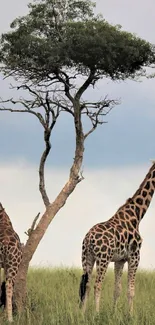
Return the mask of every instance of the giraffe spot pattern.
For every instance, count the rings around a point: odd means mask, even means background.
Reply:
[[[82,262],[83,260],[83,266],[84,272],[91,273],[95,262],[97,267],[97,274],[95,284],[97,296],[100,291],[102,279],[105,274],[108,265],[111,260],[118,265],[127,261],[129,265],[129,270],[134,269],[134,274],[135,274],[140,258],[140,251],[142,240],[138,230],[139,226],[139,223],[143,217],[150,203],[152,197],[154,193],[155,185],[155,164],[154,164],[138,189],[135,193],[132,198],[128,198],[125,204],[119,208],[114,216],[107,221],[93,226],[84,240]],[[86,247],[89,248],[90,257],[88,262],[88,254],[86,254]],[[130,286],[134,289],[134,277],[131,280]],[[130,270],[129,272],[129,279],[130,277]]]
[[[143,205],[143,199],[139,197],[136,199],[136,203],[140,205]]]
[[[150,181],[148,181],[145,186],[145,189],[149,190],[150,188]]]
[[[126,209],[126,213],[131,216],[135,215],[134,214],[134,210],[133,212],[131,209]]]
[[[143,191],[142,194],[143,197],[145,198],[147,195],[147,191]]]

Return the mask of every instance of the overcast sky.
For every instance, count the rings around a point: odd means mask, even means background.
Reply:
[[[110,98],[121,98],[121,105],[115,107],[107,117],[108,123],[99,128],[95,133],[90,136],[86,143],[85,156],[83,165],[85,180],[81,183],[63,208],[55,218],[32,260],[32,265],[80,265],[81,247],[81,241],[88,229],[95,223],[106,220],[114,214],[119,206],[123,204],[126,199],[133,194],[141,182],[150,166],[149,158],[155,158],[155,79],[138,83],[129,81],[118,83],[114,83],[104,80],[99,83],[94,91],[87,91],[87,97],[97,99],[108,94]],[[23,241],[26,241],[24,231],[29,228],[33,218],[39,211],[43,213],[44,209],[38,189],[38,161],[43,148],[42,131],[37,121],[31,116],[0,113],[0,177],[1,181],[0,198],[10,216],[14,226]],[[155,2],[150,0],[146,2],[139,1],[113,0],[98,0],[96,11],[102,13],[106,20],[113,24],[121,24],[123,29],[133,32],[151,42],[155,44],[154,23]],[[59,122],[53,136],[52,145],[52,153],[48,162],[47,178],[49,195],[52,201],[68,177],[68,169],[73,159],[74,149],[73,127],[70,119],[62,117]],[[155,199],[153,199],[151,206],[141,224],[141,229],[143,240],[141,267],[151,268],[155,266],[154,239],[155,219]],[[1,5],[0,18],[0,32],[9,30],[9,23],[16,17],[27,13],[27,0],[4,1],[0,0]],[[8,82],[0,79],[0,96],[7,98],[10,94]]]

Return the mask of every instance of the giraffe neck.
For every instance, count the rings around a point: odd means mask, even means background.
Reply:
[[[137,216],[138,223],[141,221],[145,214],[149,206],[153,196],[155,189],[155,163],[154,163],[147,174],[145,178],[138,189],[133,196],[133,197],[128,200],[127,199],[126,205],[130,210],[130,208],[133,209],[134,207],[136,218]]]
[[[9,217],[5,211],[5,210],[0,202],[0,227],[3,225],[7,226],[12,227],[12,224]]]

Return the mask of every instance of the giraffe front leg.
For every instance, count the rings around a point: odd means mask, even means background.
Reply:
[[[133,312],[133,301],[135,293],[135,278],[137,269],[139,264],[140,258],[140,254],[138,251],[137,255],[134,255],[129,258],[128,263],[128,299],[129,311],[131,315]]]
[[[6,309],[9,323],[10,322],[14,321],[13,320],[12,313],[12,303],[13,289],[13,285],[12,280],[8,279],[6,282]]]
[[[96,262],[96,270],[97,274],[96,277],[94,290],[95,298],[96,311],[97,313],[99,312],[100,304],[100,299],[101,293],[102,283],[105,277],[106,272],[109,264],[109,262],[104,262],[103,264],[101,260],[97,261]]]
[[[124,260],[120,261],[115,262],[114,267],[115,280],[114,289],[114,307],[115,309],[116,304],[121,292],[122,287],[121,283],[121,279],[122,275],[125,262]]]

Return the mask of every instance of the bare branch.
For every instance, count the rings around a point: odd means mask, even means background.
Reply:
[[[94,78],[95,73],[94,71],[90,71],[88,78],[86,80],[78,90],[74,98],[79,101],[81,97],[84,92],[89,86],[92,82]]]
[[[49,130],[45,130],[44,133],[45,149],[42,155],[40,160],[39,171],[39,189],[42,196],[43,201],[46,207],[50,204],[50,203],[45,187],[45,179],[44,174],[45,164],[46,160],[51,148],[50,138],[51,132],[51,130],[47,129]]]
[[[35,228],[36,223],[40,215],[40,211],[34,219],[30,228],[26,231],[24,233],[29,237],[34,230]]]
[[[24,109],[19,109],[5,108],[7,107],[0,108],[1,111],[19,112],[30,113],[34,115],[38,118],[44,129],[44,133],[45,149],[42,154],[40,161],[39,168],[39,189],[42,196],[43,201],[46,207],[50,204],[49,199],[46,190],[45,185],[45,181],[44,172],[46,160],[51,149],[50,136],[53,128],[60,113],[61,103],[60,105],[58,101],[53,101],[50,99],[48,89],[44,95],[39,93],[37,90],[32,89],[27,85],[22,85],[17,89],[23,89],[29,91],[29,92],[33,98],[32,100],[26,100],[28,99],[20,100],[16,100],[16,101],[11,98],[11,99],[5,101],[1,99],[1,103],[5,104],[10,103],[15,105],[18,104],[22,105],[26,108]],[[44,108],[45,112],[45,114],[44,119],[41,113],[39,112],[34,111],[34,108],[38,108],[40,107]],[[56,108],[56,112],[55,113],[54,107]],[[63,105],[63,109],[65,110],[65,108]]]
[[[38,118],[40,122],[43,126],[44,128],[45,126],[45,122],[41,114],[30,109],[28,105],[27,106],[26,102],[22,101],[15,101],[12,99],[10,99],[5,101],[1,100],[0,101],[1,104],[5,103],[9,103],[9,102],[15,105],[17,104],[21,104],[27,109],[16,109],[6,108],[4,107],[0,108],[0,111],[8,111],[12,113],[29,113],[34,115]]]
[[[39,171],[39,189],[41,193],[43,201],[46,207],[50,204],[49,197],[48,199],[47,193],[45,187],[45,179],[44,175],[45,163],[48,155],[51,149],[50,136],[53,128],[59,115],[59,110],[58,108],[57,113],[56,115],[52,109],[52,111],[53,117],[51,125],[49,125],[49,119],[48,114],[47,112],[47,117],[46,124],[47,126],[44,132],[45,149],[42,155],[40,160]]]
[[[73,99],[74,100],[71,94],[70,93],[70,88],[71,86],[69,80],[70,82],[69,77],[66,73],[62,72],[64,71],[60,71],[57,73],[57,77],[59,81],[59,82],[63,83],[64,87],[65,94],[68,99],[73,103]],[[62,75],[64,76],[61,76]]]
[[[111,111],[114,106],[119,104],[119,101],[113,100],[106,100],[107,96],[104,98],[105,99],[98,102],[83,102],[81,106],[81,114],[83,114],[87,115],[90,120],[92,124],[92,128],[84,135],[84,139],[86,139],[97,127],[100,123],[100,125],[107,122],[103,121],[103,116],[106,116]],[[104,109],[107,108],[107,110]]]
[[[70,171],[69,179],[68,180],[60,192],[55,200],[46,207],[46,210],[39,222],[36,228],[32,233],[31,237],[28,240],[25,246],[25,251],[27,255],[26,255],[29,261],[30,261],[33,255],[33,254],[37,247],[45,232],[52,220],[60,209],[63,207],[66,202],[67,199],[74,190],[78,183],[82,181],[84,178],[81,171],[81,175],[79,175],[83,158],[84,146],[84,136],[82,126],[81,118],[81,114],[75,114],[74,120],[76,133],[76,143],[74,160],[71,168]],[[76,106],[75,113],[76,113],[80,110]],[[33,241],[33,247],[31,244]],[[24,253],[24,257],[25,259],[25,255]]]

